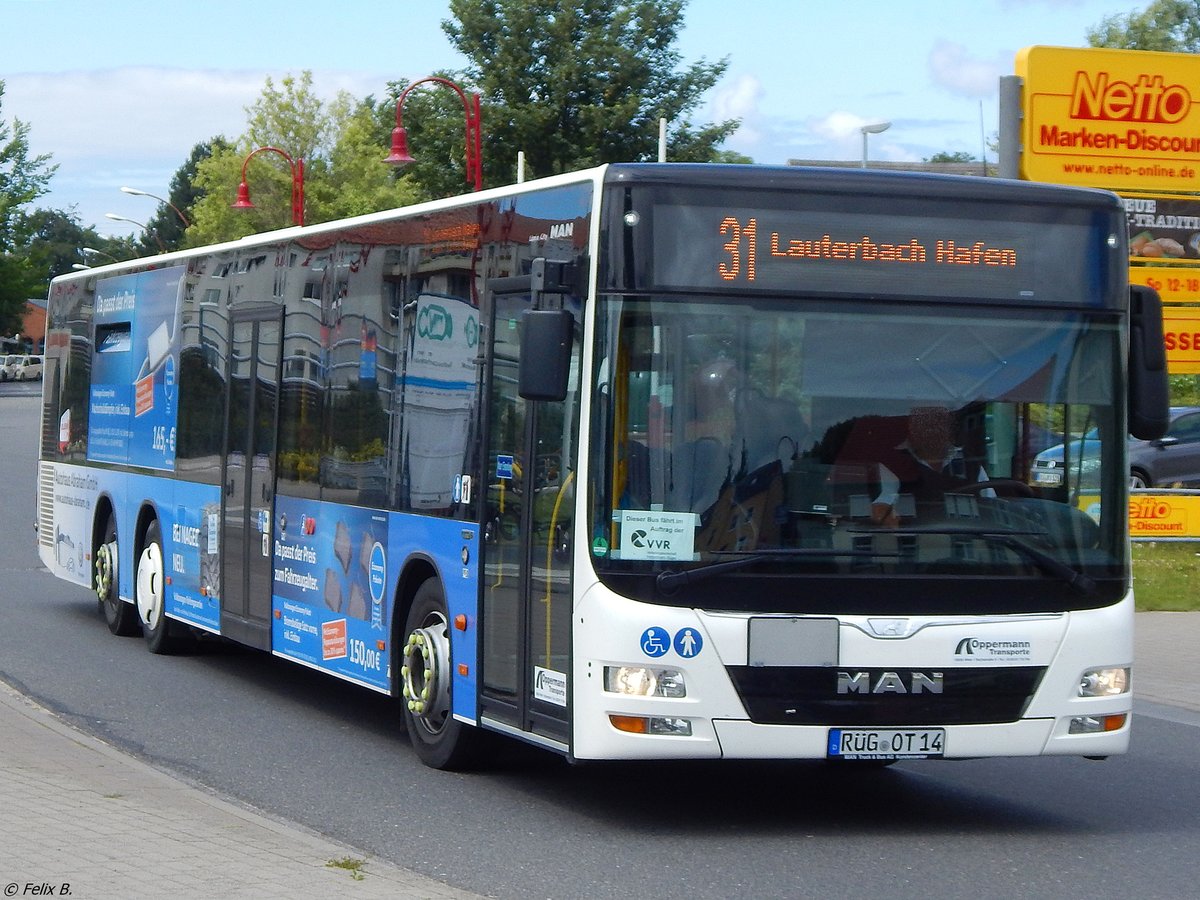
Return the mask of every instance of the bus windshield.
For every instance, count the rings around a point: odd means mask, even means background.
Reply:
[[[958,308],[825,300],[606,296],[600,300],[596,380],[600,394],[591,445],[593,557],[601,578],[616,578],[658,601],[697,604],[691,591],[672,596],[680,574],[719,585],[703,591],[728,608],[762,607],[764,576],[799,575],[900,579],[921,584],[907,610],[894,596],[882,605],[893,614],[926,610],[939,583],[962,596],[962,577],[1056,582],[1048,593],[1076,605],[1099,605],[1095,580],[1122,571],[1123,511],[1104,499],[1121,496],[1124,426],[1114,394],[1119,348],[1116,318],[1077,311]],[[1034,475],[1033,462],[1039,452],[1089,432],[1087,466],[1066,456],[1055,484]],[[799,591],[775,599],[775,610],[807,611]],[[863,591],[847,590],[850,605],[873,610]]]

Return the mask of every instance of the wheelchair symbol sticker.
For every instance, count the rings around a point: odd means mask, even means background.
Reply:
[[[641,649],[647,656],[655,658],[664,656],[671,647],[671,636],[667,630],[658,626],[653,626],[645,630],[641,637]]]

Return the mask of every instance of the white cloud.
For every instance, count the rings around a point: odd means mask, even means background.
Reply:
[[[31,151],[36,154],[51,153],[58,170],[50,185],[51,191],[36,204],[61,209],[76,208],[83,223],[102,225],[105,233],[125,231],[124,227],[105,224],[104,211],[116,211],[143,220],[153,213],[146,201],[116,193],[124,183],[164,196],[173,173],[186,161],[194,145],[219,135],[234,139],[246,130],[247,108],[260,96],[268,74],[277,84],[287,73],[246,70],[220,71],[215,70],[133,66],[102,70],[5,75],[3,118],[28,123]],[[313,72],[313,90],[324,99],[332,99],[340,89],[359,97],[382,94],[387,80],[347,72]]]
[[[973,59],[962,45],[944,39],[937,41],[929,55],[928,66],[930,74],[935,84],[954,94],[975,98],[989,97],[997,92],[999,76],[1012,72],[1012,53],[1000,53],[990,59]]]

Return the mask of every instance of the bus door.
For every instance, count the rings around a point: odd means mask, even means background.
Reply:
[[[282,309],[276,304],[232,310],[223,488],[221,632],[226,636],[261,649],[270,649],[272,594],[272,546],[279,377],[282,337]]]
[[[491,280],[489,287],[492,301],[487,450],[482,589],[482,669],[481,710],[483,718],[562,744],[569,743],[568,698],[571,574],[570,535],[574,493],[573,468],[566,463],[574,449],[574,411],[571,401],[528,401],[517,394],[522,315],[544,304],[542,292],[531,291],[529,276]]]

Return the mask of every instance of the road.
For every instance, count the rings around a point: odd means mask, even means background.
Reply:
[[[266,655],[211,641],[188,656],[152,656],[139,639],[110,636],[88,592],[50,577],[38,564],[32,530],[38,401],[0,389],[0,458],[6,461],[3,485],[5,529],[0,530],[0,677],[86,731],[207,788],[457,887],[500,898],[724,898],[1003,897],[1174,898],[1194,895],[1200,866],[1200,714],[1161,707],[1137,715],[1132,753],[1102,763],[1072,758],[901,764],[877,773],[833,772],[823,764],[615,764],[572,767],[553,755],[515,745],[482,774],[435,773],[418,764],[389,700]]]

